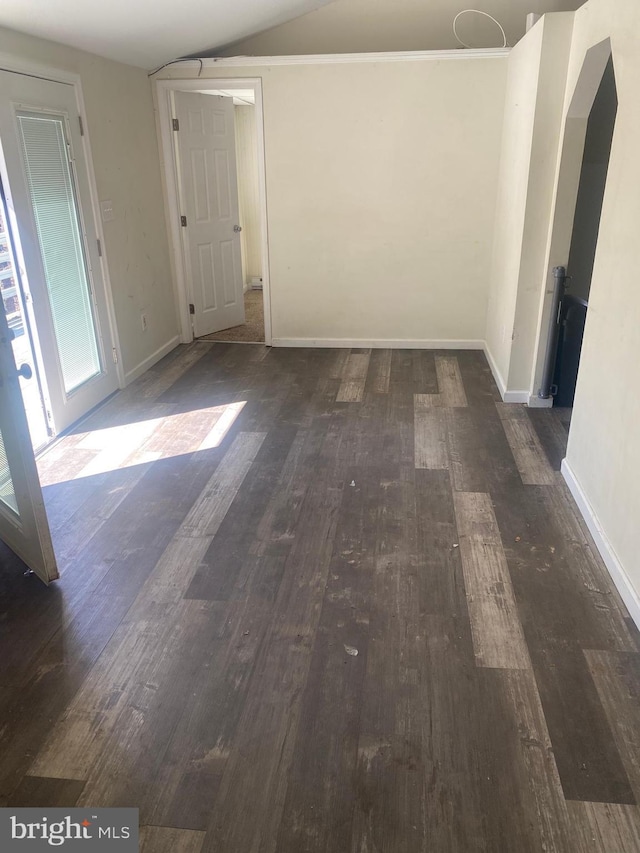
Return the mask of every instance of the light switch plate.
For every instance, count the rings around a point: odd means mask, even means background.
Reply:
[[[110,200],[100,200],[100,206],[102,221],[105,222],[111,221],[115,219],[115,216],[113,208],[113,202]]]

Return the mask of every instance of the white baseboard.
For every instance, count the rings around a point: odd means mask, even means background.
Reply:
[[[506,390],[506,384],[486,342],[483,342],[482,348],[486,357],[502,399],[506,403],[519,403],[530,404],[531,396],[529,391],[510,391]]]
[[[171,339],[131,370],[126,372],[124,377],[125,381],[125,387],[138,378],[181,343],[180,338],[177,334],[175,337]]]
[[[631,582],[626,571],[620,562],[599,521],[590,503],[566,459],[563,459],[561,467],[561,472],[573,496],[616,587],[628,610],[635,624],[640,628],[640,597]]]
[[[528,402],[528,406],[531,408],[553,408],[553,397],[545,398],[541,398],[536,395],[530,395]]]
[[[485,340],[482,348],[503,401],[507,402],[505,399],[506,385],[499,369],[487,344]]]
[[[530,396],[528,391],[506,391],[503,393],[501,392],[503,399],[504,403],[513,403],[528,404]]]
[[[482,350],[484,346],[483,340],[424,340],[380,339],[316,338],[272,338],[272,345],[276,347],[305,347],[328,348],[378,348],[401,349],[441,349]]]

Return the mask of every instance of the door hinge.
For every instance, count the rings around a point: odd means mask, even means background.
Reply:
[[[99,257],[102,257],[102,252],[101,241],[98,237],[97,241],[96,239],[98,252]]]
[[[180,220],[182,228],[187,226],[187,219],[186,215],[181,215]]]
[[[177,118],[173,118],[172,121],[172,127],[173,131],[179,131],[179,121]]]
[[[195,307],[193,303],[190,303],[189,306],[189,311],[190,315],[195,315]]]
[[[113,359],[114,363],[118,364],[118,355],[117,351],[115,347],[113,347],[112,350]]]
[[[81,115],[79,115],[78,118],[80,133],[81,136],[84,136],[84,129],[83,120]]]

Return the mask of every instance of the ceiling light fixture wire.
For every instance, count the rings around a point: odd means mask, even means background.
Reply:
[[[200,77],[202,73],[203,69],[203,61],[201,58],[187,57],[176,59],[165,63],[153,70],[148,73],[148,77],[152,77],[160,71],[169,66],[177,63],[194,61],[194,59],[200,63],[199,71],[197,76]]]
[[[507,48],[507,37],[504,29],[498,20],[488,13],[477,9],[466,9],[459,12],[455,17],[453,21],[453,32],[456,39],[463,47],[473,49],[473,46],[464,42],[458,35],[456,26],[459,18],[466,13],[475,13],[487,17],[499,27],[503,38],[503,43],[502,48]]]

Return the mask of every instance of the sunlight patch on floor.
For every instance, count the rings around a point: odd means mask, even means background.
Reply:
[[[74,437],[73,445],[65,449],[63,438],[59,462],[51,466],[41,464],[40,477],[42,487],[65,481],[98,475],[124,468],[218,447],[224,439],[245,406],[246,400],[229,404],[173,414],[87,432]],[[71,461],[81,455],[87,460],[83,466],[70,476],[65,460]]]

